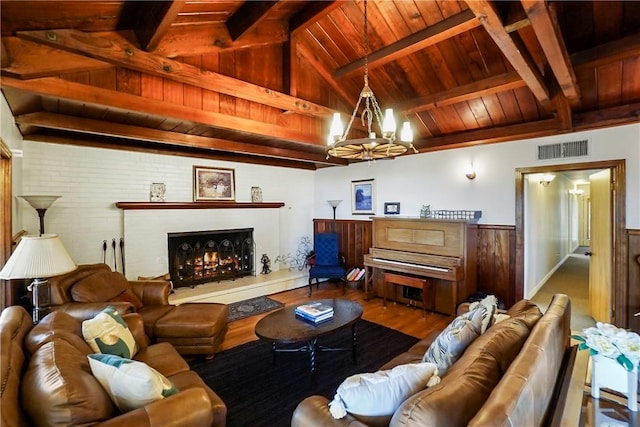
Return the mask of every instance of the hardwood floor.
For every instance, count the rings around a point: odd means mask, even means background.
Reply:
[[[347,288],[346,294],[342,296],[342,287],[338,288],[334,283],[321,282],[318,289],[314,286],[312,296],[308,297],[308,287],[301,288],[268,296],[287,305],[298,305],[315,299],[334,298],[346,298],[360,303],[363,307],[363,319],[397,330],[417,338],[423,338],[434,330],[441,330],[452,320],[451,316],[429,313],[425,316],[423,310],[399,303],[395,304],[389,300],[385,309],[381,298],[373,298],[369,300],[365,300],[363,292],[359,289],[353,289]],[[230,323],[228,332],[221,346],[222,351],[258,339],[254,332],[255,324],[268,313],[253,316]]]
[[[314,286],[312,296],[308,297],[308,287],[292,290],[268,296],[287,305],[298,305],[315,299],[332,298],[347,298],[360,303],[363,307],[363,319],[397,330],[420,339],[425,337],[434,330],[441,330],[452,320],[452,316],[430,313],[425,316],[423,310],[388,301],[386,309],[381,298],[365,300],[363,291],[356,289],[347,289],[346,294],[342,296],[342,289],[329,282],[322,282],[317,290]],[[602,420],[610,421],[615,419],[616,426],[625,427],[638,426],[637,414],[626,410],[625,400],[604,392],[600,400],[590,399],[589,390],[584,381],[588,376],[585,355],[581,354],[582,366],[574,370],[574,378],[576,390],[573,394],[577,400],[576,407],[567,418],[562,420],[562,426],[599,427]],[[258,339],[254,332],[255,324],[268,313],[253,316],[230,323],[228,332],[221,346],[221,351]],[[541,310],[545,311],[548,301],[544,304],[540,301]]]

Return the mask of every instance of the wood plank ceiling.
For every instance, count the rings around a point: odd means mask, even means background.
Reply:
[[[2,44],[1,87],[21,132],[29,140],[145,151],[308,169],[347,164],[345,160],[326,157],[325,148],[329,119],[334,110],[350,116],[364,82],[364,1],[13,1],[0,2]],[[640,1],[474,1],[368,0],[369,83],[382,107],[393,107],[398,119],[409,119],[415,134],[414,146],[422,152],[633,123],[640,121]]]

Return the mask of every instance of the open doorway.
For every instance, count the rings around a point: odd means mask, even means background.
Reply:
[[[610,298],[608,320],[624,327],[628,322],[627,307],[625,303],[627,298],[626,279],[627,245],[625,237],[626,224],[625,219],[625,160],[620,160],[523,168],[516,169],[516,299],[525,298],[532,285],[526,282],[526,275],[530,268],[535,268],[536,256],[528,253],[527,239],[532,239],[531,235],[527,236],[526,220],[527,208],[526,188],[529,183],[529,177],[534,174],[557,173],[591,170],[605,170],[609,172],[610,187],[609,191],[611,198],[609,202],[611,238],[611,254],[606,256],[611,267],[610,278],[607,282],[608,295]],[[559,253],[549,255],[559,257]]]
[[[529,174],[525,178],[525,258],[525,295],[544,310],[556,292],[566,294],[571,298],[571,328],[578,331],[596,325],[591,311],[590,268],[592,207],[590,185],[591,175],[603,172],[609,173],[608,169]],[[597,249],[598,254],[605,252]],[[605,200],[607,207],[610,201]]]

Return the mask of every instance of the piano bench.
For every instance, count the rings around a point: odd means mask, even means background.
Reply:
[[[423,290],[422,291],[422,302],[425,316],[428,309],[427,298],[428,291],[432,282],[426,278],[404,275],[395,273],[385,272],[383,274],[383,305],[386,306],[388,284],[397,285],[401,285]],[[395,291],[394,296],[395,298]]]

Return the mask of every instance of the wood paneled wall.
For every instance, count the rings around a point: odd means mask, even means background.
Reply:
[[[627,230],[628,250],[628,294],[627,311],[628,326],[622,326],[631,329],[640,333],[640,316],[634,316],[634,314],[640,312],[640,230]]]
[[[478,252],[477,263],[477,271],[478,291],[496,295],[508,307],[515,303],[515,226],[489,225],[478,225],[477,248]],[[347,268],[358,266],[363,267],[363,255],[368,253],[372,243],[372,222],[368,220],[335,220],[335,229],[340,237],[340,252],[345,256]],[[334,221],[330,219],[314,219],[314,233],[334,230]]]
[[[509,307],[516,302],[515,283],[516,270],[515,255],[515,226],[487,225],[478,225],[478,257],[477,261],[478,275],[478,290],[486,293],[495,295]]]
[[[314,233],[337,231],[339,238],[339,246],[341,254],[345,257],[347,270],[353,267],[363,267],[363,256],[368,253],[372,243],[372,221],[368,220],[336,220],[335,222],[331,219],[314,219]]]

